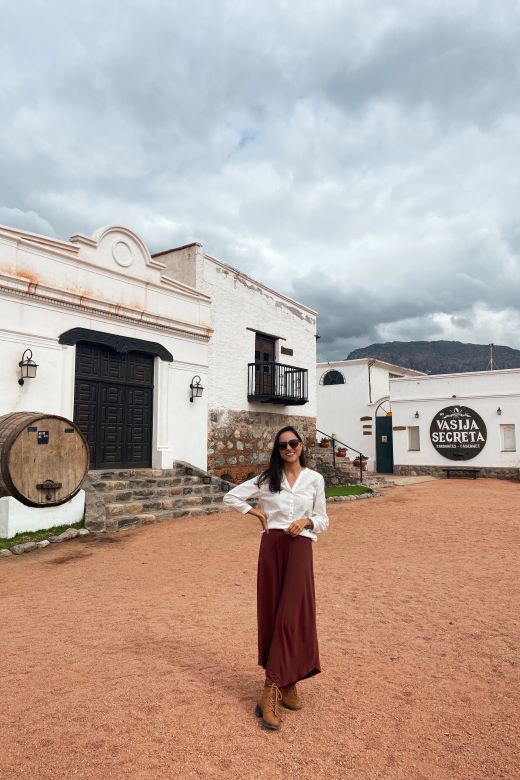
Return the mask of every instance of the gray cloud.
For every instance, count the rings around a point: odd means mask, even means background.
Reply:
[[[520,232],[518,215],[520,7],[511,0],[492,8],[482,0],[462,0],[454,6],[419,0],[354,0],[344,3],[220,0],[187,4],[177,0],[54,1],[51,5],[29,0],[2,10],[5,47],[0,55],[0,113],[5,118],[0,127],[0,222],[64,238],[116,221],[137,231],[154,251],[198,239],[208,251],[320,311],[320,357],[342,358],[353,348],[388,338],[460,338],[518,345]]]

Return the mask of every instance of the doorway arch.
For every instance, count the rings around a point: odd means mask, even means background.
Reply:
[[[76,346],[74,396],[74,420],[88,441],[90,452],[91,469],[149,468],[152,464],[154,369],[155,359],[159,358],[169,362],[173,360],[171,353],[159,343],[76,327],[60,335],[59,343]]]
[[[394,468],[393,459],[393,446],[392,413],[389,397],[381,400],[376,408],[375,416],[376,424],[376,469],[377,473],[393,473]]]

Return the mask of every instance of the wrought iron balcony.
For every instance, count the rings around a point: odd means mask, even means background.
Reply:
[[[289,405],[302,405],[308,402],[308,373],[307,369],[292,366],[273,362],[265,362],[261,363],[248,363],[248,401]]]

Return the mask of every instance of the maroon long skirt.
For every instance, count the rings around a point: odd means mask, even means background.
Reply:
[[[316,624],[315,592],[313,570],[312,539],[302,536],[292,537],[280,530],[272,530],[262,535],[259,556],[257,584],[257,601],[259,665],[266,670],[266,680],[283,688],[320,672],[320,665]]]

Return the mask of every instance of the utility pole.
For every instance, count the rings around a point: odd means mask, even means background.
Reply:
[[[368,369],[368,381],[369,399],[369,403],[372,403],[372,398],[371,377],[371,367],[375,364],[376,360],[375,358],[370,358],[368,361],[367,365]]]
[[[489,358],[487,370],[494,370],[493,350],[494,344],[490,342],[489,347]]]

